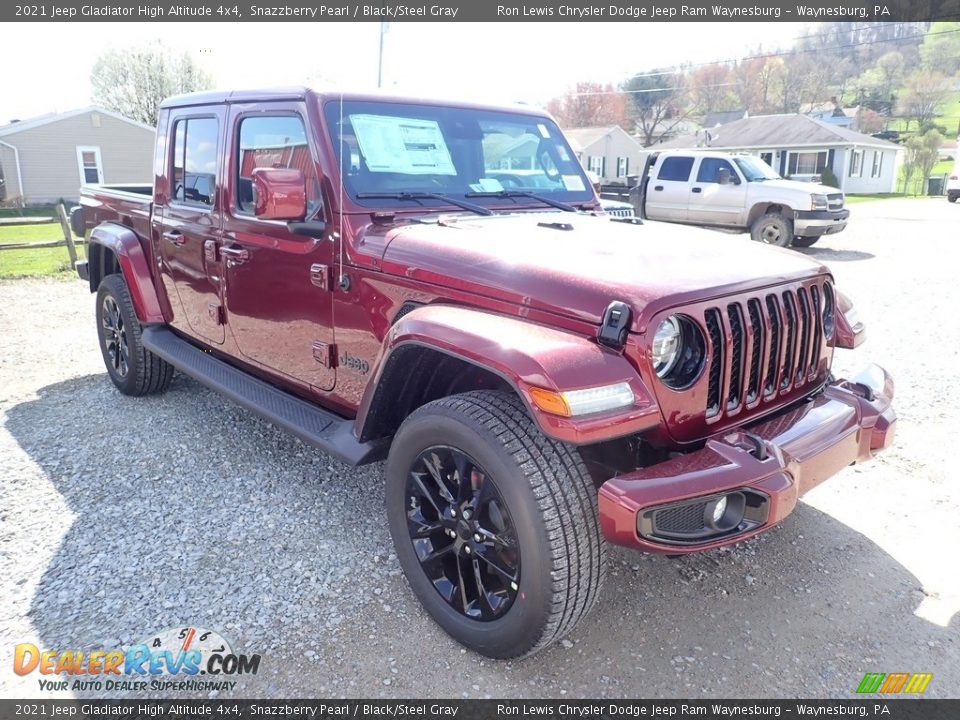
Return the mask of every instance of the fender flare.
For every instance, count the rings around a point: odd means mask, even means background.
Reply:
[[[99,251],[99,258],[94,259],[95,245],[110,252],[115,258],[129,290],[138,320],[143,324],[165,323],[165,319],[150,270],[150,266],[139,239],[134,231],[122,225],[114,223],[104,223],[93,229],[88,241],[90,246],[88,251],[92,261],[89,268],[91,292],[95,292],[103,276],[109,274],[107,262],[102,250]]]
[[[486,370],[502,378],[521,398],[542,431],[555,439],[579,445],[597,442],[647,430],[661,423],[659,407],[653,395],[644,386],[638,372],[622,354],[599,345],[588,338],[521,319],[451,305],[428,305],[417,308],[402,316],[390,329],[376,363],[372,382],[368,384],[360,404],[355,427],[358,436],[364,436],[363,429],[373,406],[385,398],[376,396],[385,372],[398,349],[419,346],[435,350]],[[578,418],[569,418],[545,413],[533,403],[529,389],[536,387],[557,391],[593,387],[627,381],[634,391],[635,403],[622,409]]]

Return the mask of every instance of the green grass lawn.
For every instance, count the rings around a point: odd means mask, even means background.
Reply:
[[[55,247],[18,250],[0,250],[0,278],[13,278],[64,275],[74,272],[70,264],[67,247],[63,246]],[[0,227],[0,244],[30,243],[62,239],[63,235],[59,222],[39,225],[25,226]],[[78,256],[83,257],[83,246],[78,246]]]

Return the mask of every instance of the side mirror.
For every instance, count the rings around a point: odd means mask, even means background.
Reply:
[[[722,167],[718,170],[718,177],[720,185],[731,185],[736,184],[735,180],[732,174],[728,168]]]
[[[265,168],[255,168],[251,174],[254,186],[255,214],[256,218],[289,221],[302,221],[306,214],[306,184],[303,172],[299,169]]]

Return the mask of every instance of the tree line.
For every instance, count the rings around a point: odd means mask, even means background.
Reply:
[[[753,115],[795,113],[818,103],[835,102],[842,107],[859,106],[859,125],[862,132],[878,132],[893,118],[904,120],[908,129],[926,132],[943,109],[960,82],[960,22],[872,23],[821,23],[787,49],[767,50],[760,46],[743,58],[672,68],[656,67],[637,73],[618,84],[580,81],[569,92],[548,102],[548,108],[563,126],[571,128],[615,124],[637,134],[643,145],[651,145],[671,135],[683,122],[718,111],[746,111]],[[960,128],[938,128],[946,134],[960,132]]]

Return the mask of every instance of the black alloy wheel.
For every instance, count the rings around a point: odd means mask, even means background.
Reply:
[[[128,375],[129,352],[126,328],[119,306],[113,296],[107,295],[102,298],[101,316],[103,347],[105,359],[117,377],[122,379]]]
[[[458,612],[474,620],[489,621],[504,616],[516,599],[520,580],[520,552],[516,529],[502,496],[484,469],[463,451],[449,446],[431,446],[419,454],[410,471],[406,487],[406,503],[409,535],[422,570],[443,599]]]

